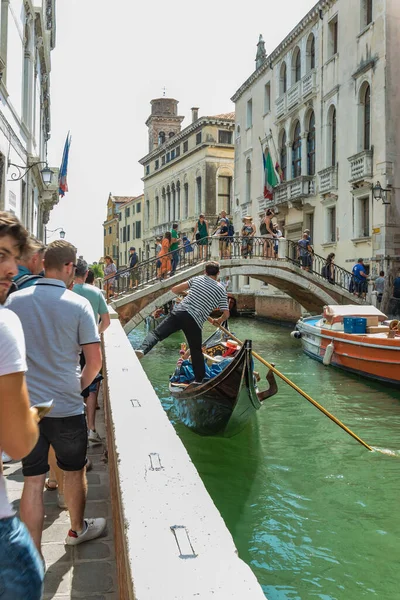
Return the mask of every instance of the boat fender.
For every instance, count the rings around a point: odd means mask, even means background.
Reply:
[[[325,351],[325,354],[323,358],[323,363],[325,366],[329,366],[331,362],[334,351],[334,345],[332,341],[331,343],[329,343]]]
[[[302,335],[300,331],[294,330],[296,331],[292,331],[290,335],[291,335],[291,337],[296,339],[300,339]]]

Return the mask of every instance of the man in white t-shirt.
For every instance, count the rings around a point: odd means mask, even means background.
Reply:
[[[0,445],[12,459],[18,460],[29,453],[38,440],[37,411],[29,408],[29,400],[25,377],[26,366],[24,337],[19,317],[3,306],[12,284],[13,277],[19,272],[17,262],[22,252],[28,250],[28,233],[12,213],[0,212]],[[42,595],[44,572],[42,560],[25,525],[16,517],[8,501],[0,458],[0,556],[1,574],[7,586],[7,598],[22,600],[27,598],[27,590],[32,600],[39,600]],[[0,597],[4,596],[0,589]]]

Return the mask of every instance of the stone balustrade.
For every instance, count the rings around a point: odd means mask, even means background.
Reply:
[[[359,153],[348,158],[350,165],[350,182],[362,181],[366,178],[372,178],[373,174],[373,150],[364,150]]]
[[[324,194],[337,189],[337,166],[335,165],[322,170],[318,172],[319,180],[319,190],[321,194]]]

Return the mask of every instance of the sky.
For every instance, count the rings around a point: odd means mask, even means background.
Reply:
[[[254,70],[258,38],[262,33],[268,55],[313,6],[317,0],[282,0],[278,2],[251,0],[234,5],[225,1],[203,0],[200,4],[177,0],[170,3],[159,0],[144,5],[127,0],[56,0],[57,22],[56,46],[51,55],[51,137],[48,148],[49,164],[60,167],[66,134],[70,130],[72,138],[68,174],[69,191],[51,213],[48,229],[64,228],[67,238],[89,262],[98,261],[103,253],[103,231],[108,195],[136,196],[143,193],[143,167],[137,162],[148,153],[148,140],[145,122],[150,114],[150,100],[162,96],[165,86],[166,96],[179,100],[178,113],[185,117],[182,128],[191,124],[191,106],[199,106],[199,116],[220,114],[235,110],[230,98]],[[57,237],[58,232],[49,237],[49,242]]]

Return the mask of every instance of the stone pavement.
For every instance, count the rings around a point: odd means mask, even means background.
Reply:
[[[104,461],[104,447],[100,445],[89,447],[88,452],[94,468],[87,474],[88,484],[88,495],[85,515],[89,517],[105,517],[107,521],[107,529],[102,537],[75,547],[64,546],[64,540],[69,528],[69,516],[67,511],[57,508],[57,492],[44,490],[45,516],[43,539],[43,553],[47,568],[43,600],[76,600],[80,599],[95,600],[118,600],[116,571],[109,483],[108,465]],[[22,488],[23,476],[20,462],[4,464],[4,473],[6,477],[9,497],[17,511]],[[103,410],[98,410],[96,416],[97,428],[103,440],[105,439],[104,416]]]

